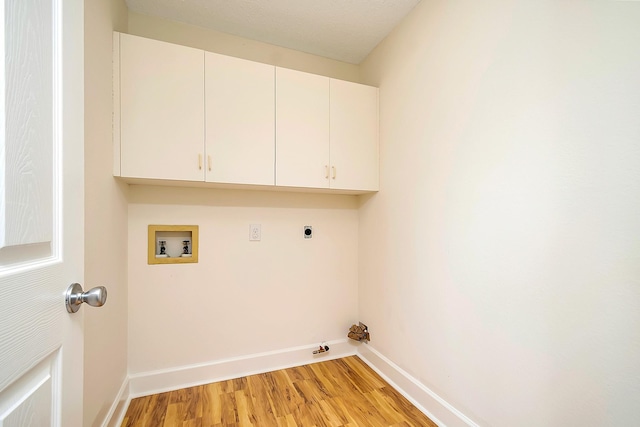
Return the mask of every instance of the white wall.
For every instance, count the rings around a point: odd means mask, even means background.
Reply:
[[[131,186],[130,191],[129,223],[129,369],[132,374],[208,362],[344,338],[349,326],[357,320],[357,248],[358,240],[357,199],[353,196],[139,186]],[[199,260],[197,264],[147,265],[147,227],[151,224],[199,225]],[[262,240],[249,242],[249,224],[261,224]],[[303,239],[304,225],[313,225],[314,238]]]
[[[252,40],[196,26],[135,13],[129,11],[128,22],[128,33],[135,35],[196,48],[249,60],[350,81],[359,82],[359,67],[355,65]]]
[[[640,413],[640,150],[640,2],[425,0],[361,65],[365,83],[380,85],[381,176],[380,193],[364,200],[359,212],[359,316],[371,327],[372,346],[481,425],[502,426],[635,425]]]
[[[357,320],[357,196],[331,196],[318,194],[133,186],[130,188],[128,273],[129,281],[129,372],[135,374],[221,360],[226,358],[319,343],[324,340],[344,339],[349,326]],[[208,50],[224,54],[349,80],[356,80],[360,73],[357,66],[180,23],[128,13],[128,33]],[[200,259],[198,264],[176,265],[147,265],[147,228],[149,224],[196,224],[200,226]],[[248,242],[250,223],[262,223],[262,242]],[[317,232],[313,240],[303,240],[303,225],[312,225]]]
[[[101,309],[83,308],[85,317],[84,410],[83,425],[90,426],[102,424],[127,374],[127,216],[126,187],[117,183],[112,176],[112,120],[112,30],[126,30],[127,10],[123,0],[87,0],[85,4],[85,284],[85,289],[104,284],[108,289],[108,301]]]

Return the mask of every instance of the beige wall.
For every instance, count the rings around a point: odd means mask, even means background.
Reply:
[[[355,82],[359,82],[359,67],[356,65],[317,56],[220,32],[164,19],[129,12],[128,21],[128,33],[153,39],[160,40],[263,63]]]
[[[357,320],[357,196],[331,196],[316,194],[135,186],[131,190],[129,213],[129,300],[145,302],[131,304],[129,310],[129,368],[131,374],[216,360],[344,338],[348,327]],[[267,63],[348,80],[357,80],[357,66],[166,20],[129,13],[129,33]],[[200,226],[200,260],[198,264],[147,266],[147,228],[148,224],[196,224]],[[249,226],[252,222],[262,224],[262,242],[248,242]],[[317,232],[312,240],[305,240],[302,235],[303,225],[312,225]]]
[[[115,181],[112,175],[112,131],[111,127],[112,109],[112,30],[126,30],[127,10],[123,0],[91,0],[85,2],[85,285],[85,289],[104,284],[108,289],[108,300],[105,306],[99,309],[85,309],[84,417],[83,426],[101,425],[127,374],[127,203],[125,198],[126,188]]]
[[[535,2],[500,0],[490,2],[433,0],[421,2],[406,20],[362,64],[365,83],[380,85],[381,176],[380,193],[363,201],[359,214],[359,315],[370,327],[374,347],[481,425],[505,426],[634,425],[640,415],[640,332],[640,142],[640,49],[640,9],[635,2]]]
[[[344,338],[349,326],[357,320],[357,199],[353,196],[334,196],[314,194],[139,186],[132,186],[130,190],[129,223],[129,297],[131,302],[129,310],[129,365],[131,374],[212,361]],[[197,264],[147,265],[147,228],[149,224],[197,224],[199,228],[199,260]],[[261,224],[262,240],[249,242],[249,224]],[[314,238],[303,239],[304,225],[313,225]]]
[[[405,21],[359,67],[174,22],[128,13],[128,32],[275,65],[380,86],[381,192],[363,197],[199,189],[131,187],[128,207],[122,189],[110,178],[110,110],[110,25],[126,21],[112,16],[111,2],[87,2],[86,281],[111,286],[108,305],[86,313],[85,426],[101,418],[125,376],[127,351],[131,373],[181,366],[344,337],[344,326],[361,319],[369,325],[374,340],[371,345],[480,425],[630,425],[637,419],[640,304],[640,240],[639,106],[639,12],[634,2],[527,2],[515,0],[421,2]],[[192,265],[150,266],[146,263],[146,226],[152,224],[198,224],[201,228],[200,263]],[[250,223],[262,223],[262,242],[248,242]],[[314,225],[313,240],[302,239],[302,225]],[[126,313],[127,273],[131,305]],[[91,371],[97,360],[109,369]]]

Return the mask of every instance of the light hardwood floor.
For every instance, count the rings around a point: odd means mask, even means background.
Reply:
[[[323,362],[158,394],[132,400],[125,417],[122,426],[141,427],[242,427],[246,426],[267,427],[325,427],[333,426],[364,427],[437,426],[397,392],[355,355],[346,358]]]

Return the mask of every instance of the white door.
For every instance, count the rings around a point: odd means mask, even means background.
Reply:
[[[206,181],[213,182],[265,185],[274,185],[275,143],[275,66],[268,65],[208,52],[205,52],[205,60],[206,154],[207,158]]]
[[[282,186],[318,188],[329,188],[329,175],[330,163],[329,140],[330,136],[329,105],[330,78],[281,68],[276,68],[276,185]]]
[[[339,80],[331,79],[330,86],[330,134],[331,176],[330,187],[336,189],[351,189],[377,191],[379,187],[378,130],[378,88]]]
[[[0,426],[80,426],[82,422],[83,313],[70,314],[65,310],[64,295],[69,283],[82,281],[83,275],[83,0],[0,0],[0,173]]]
[[[204,131],[205,123],[204,88],[204,54],[202,50],[120,33],[120,111],[121,177],[198,181],[204,181]]]

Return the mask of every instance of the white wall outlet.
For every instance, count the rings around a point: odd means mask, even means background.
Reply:
[[[304,238],[306,239],[310,239],[313,237],[313,233],[312,226],[304,226]]]
[[[260,241],[261,239],[261,224],[251,224],[250,227],[250,231],[249,240],[252,241]]]

